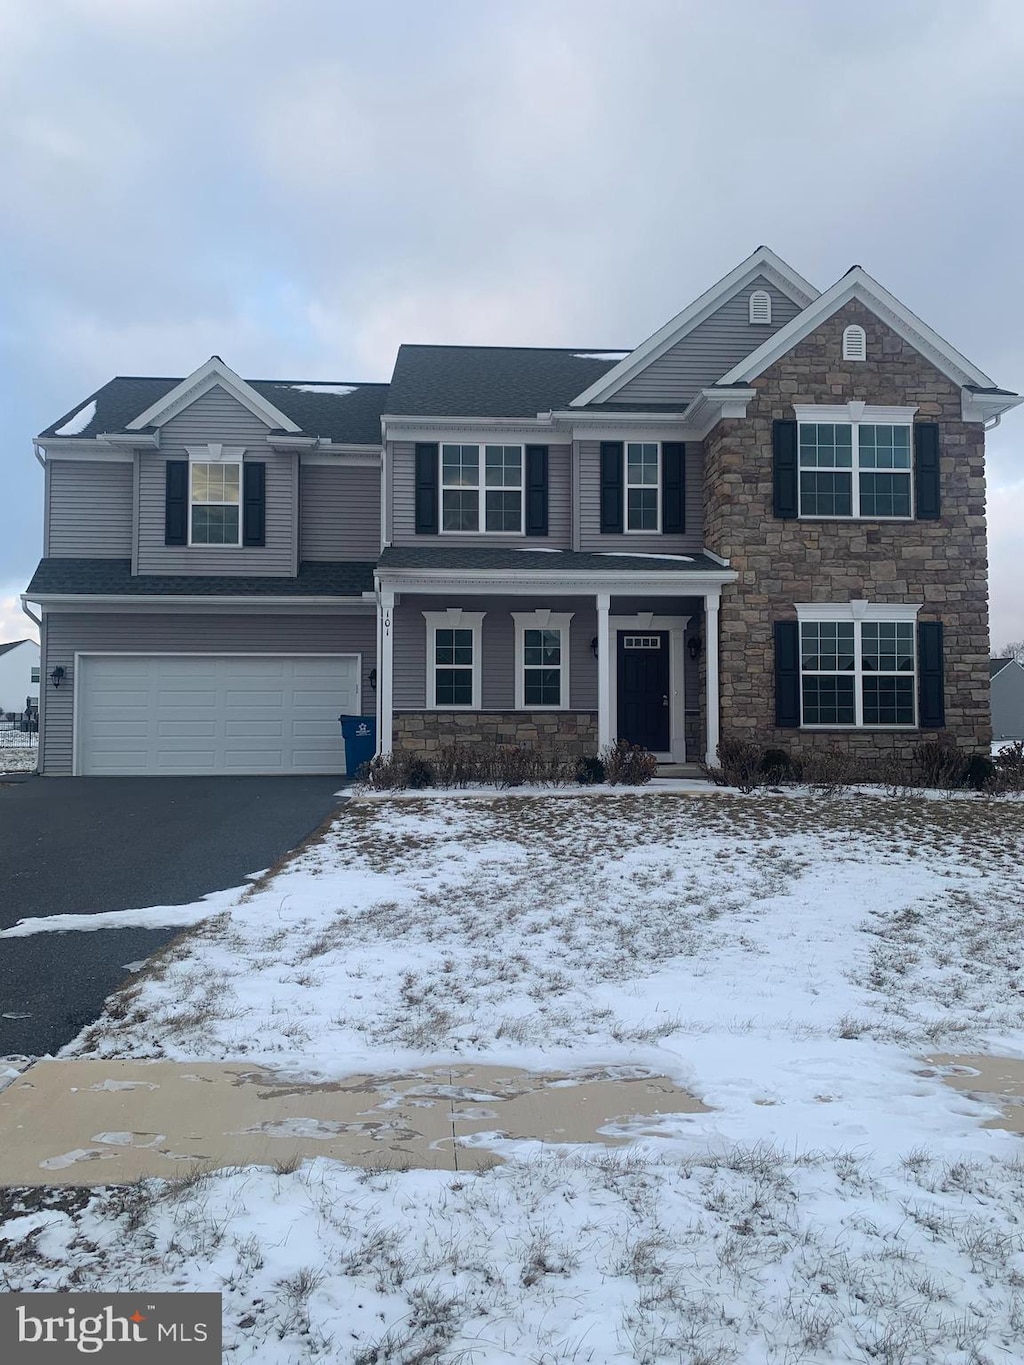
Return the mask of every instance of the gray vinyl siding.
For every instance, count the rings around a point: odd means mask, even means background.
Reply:
[[[556,612],[573,612],[570,629],[570,710],[595,710],[597,706],[597,673],[591,643],[597,632],[596,606],[593,598],[497,597],[472,595],[467,597],[406,597],[395,610],[394,669],[394,706],[396,710],[424,710],[426,703],[427,624],[422,613],[460,605],[468,611],[486,612],[482,625],[482,705],[484,710],[513,710],[515,706],[515,627],[512,612],[527,612],[542,606]]]
[[[365,467],[338,469],[317,465],[301,465],[300,470],[300,560],[351,561],[374,561],[380,553],[380,488],[381,472],[379,468]]]
[[[1024,670],[1015,663],[1009,663],[991,681],[991,703],[993,736],[997,739],[1009,738],[1018,739],[1024,738]]]
[[[702,388],[713,384],[801,311],[800,307],[763,278],[758,278],[741,290],[679,342],[607,399],[613,402],[649,402],[658,404],[688,402]],[[749,295],[756,289],[767,289],[772,301],[772,321],[769,325],[749,323]]]
[[[133,514],[133,466],[131,462],[80,462],[55,459],[46,463],[46,524],[44,532],[45,554],[56,557],[129,558],[132,551]]]
[[[396,545],[461,544],[465,545],[516,544],[567,549],[571,547],[571,448],[568,444],[549,445],[548,536],[536,537],[491,533],[424,536],[415,533],[415,444],[411,442],[389,443],[389,485],[392,503],[391,522],[391,542]],[[511,443],[528,444],[508,438]],[[488,438],[481,437],[480,444]]]
[[[600,442],[596,441],[577,442],[579,467],[579,549],[584,552],[614,551],[619,552],[645,552],[669,554],[699,552],[703,545],[703,447],[700,442],[686,441],[685,474],[685,531],[678,536],[652,533],[602,534],[600,530]]]
[[[41,740],[42,771],[50,775],[68,775],[72,769],[75,652],[262,654],[358,653],[362,655],[362,707],[364,714],[374,715],[377,696],[370,685],[369,673],[376,665],[376,619],[373,610],[360,614],[301,615],[301,603],[296,601],[294,614],[182,614],[90,613],[46,614],[42,633],[43,677],[59,664],[66,670],[60,689],[46,686]]]
[[[287,576],[297,572],[297,455],[274,451],[267,446],[267,426],[219,386],[204,395],[161,427],[159,451],[143,451],[140,459],[138,573],[174,574],[178,573]],[[165,546],[165,467],[167,459],[188,459],[187,445],[203,445],[211,441],[245,448],[244,460],[262,460],[266,465],[266,543],[264,547]]]

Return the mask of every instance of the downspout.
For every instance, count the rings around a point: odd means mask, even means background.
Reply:
[[[44,648],[44,633],[42,620],[30,610],[24,594],[21,594],[21,603],[24,614],[36,625],[40,635],[40,672],[39,705],[37,740],[37,762],[35,772],[39,774],[43,747],[43,735],[44,717],[43,710],[45,702],[46,688],[45,684],[46,678],[45,661],[43,652]]]
[[[37,460],[41,467],[45,468],[45,457],[40,454],[40,448],[37,442],[33,441],[33,452]]]

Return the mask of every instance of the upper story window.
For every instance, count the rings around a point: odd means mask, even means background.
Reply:
[[[659,532],[661,523],[661,491],[659,442],[625,442],[626,502],[625,528],[627,532]]]
[[[241,544],[240,487],[241,481],[241,463],[212,463],[192,462],[189,467],[190,477],[190,544],[236,546]]]
[[[30,684],[39,684],[40,680],[40,666],[32,666],[30,670]]]
[[[907,519],[912,516],[912,489],[911,424],[847,422],[799,422],[799,515],[803,517]]]
[[[749,311],[748,315],[750,324],[770,324],[772,319],[771,295],[766,291],[761,289],[752,291],[749,297],[748,304]]]
[[[843,334],[843,360],[866,361],[866,334],[864,328],[858,325],[850,325],[845,328]]]
[[[523,447],[516,445],[443,443],[441,447],[441,528],[443,532],[472,533],[483,531],[523,534],[524,497],[523,492]]]

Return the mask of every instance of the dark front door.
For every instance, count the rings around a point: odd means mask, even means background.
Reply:
[[[617,685],[618,737],[656,752],[668,752],[670,747],[669,667],[669,633],[665,631],[618,631]]]

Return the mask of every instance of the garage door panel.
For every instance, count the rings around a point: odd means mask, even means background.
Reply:
[[[358,710],[358,656],[252,658],[247,656],[128,656],[80,657],[77,682],[79,770],[87,774],[198,773],[343,773],[345,759],[337,715]]]

